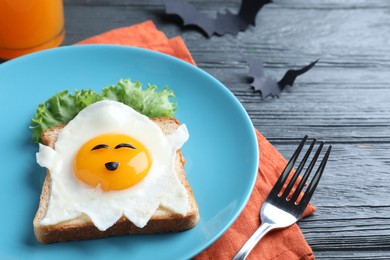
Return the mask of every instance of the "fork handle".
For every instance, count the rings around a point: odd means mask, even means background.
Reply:
[[[261,225],[249,239],[243,246],[238,253],[234,256],[232,260],[244,260],[255,246],[261,239],[262,237],[272,229],[273,229],[273,225],[268,223],[262,223]]]

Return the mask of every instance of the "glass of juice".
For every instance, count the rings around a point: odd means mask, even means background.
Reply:
[[[0,59],[7,60],[33,52],[59,46],[62,42],[64,38],[64,23],[63,0],[0,0]]]

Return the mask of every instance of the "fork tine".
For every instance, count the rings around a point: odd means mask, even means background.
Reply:
[[[306,141],[308,137],[309,136],[305,135],[298,147],[295,151],[293,155],[286,166],[282,173],[275,184],[270,193],[274,193],[278,194],[280,191],[295,163]]]
[[[299,203],[298,205],[304,208],[306,207],[310,200],[316,188],[323,173],[329,157],[329,155],[331,151],[332,146],[330,145],[327,150],[322,160],[320,165],[317,170],[304,195],[302,199]]]
[[[324,144],[324,142],[320,142],[320,144],[316,152],[304,174],[299,183],[297,187],[294,192],[293,196],[291,197],[290,201],[295,202],[298,198],[304,187],[311,173],[314,166],[317,161]]]
[[[314,139],[311,144],[305,155],[300,164],[295,172],[288,185],[284,191],[282,196],[283,198],[287,198],[290,192],[298,177],[302,171],[307,160],[309,156],[310,155],[315,143],[316,143],[316,139]]]

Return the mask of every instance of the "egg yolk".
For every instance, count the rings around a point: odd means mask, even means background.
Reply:
[[[93,187],[99,186],[103,191],[118,190],[122,190],[130,187],[140,182],[148,173],[152,163],[151,155],[143,144],[130,136],[112,133],[98,136],[88,141],[80,148],[75,157],[73,163],[73,168],[75,176],[80,180],[86,184]]]

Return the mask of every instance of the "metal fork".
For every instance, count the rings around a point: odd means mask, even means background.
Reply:
[[[292,156],[284,170],[269,194],[261,208],[260,216],[262,223],[260,227],[255,232],[236,255],[232,260],[240,260],[245,259],[254,247],[266,233],[273,229],[288,227],[299,220],[307,206],[316,188],[324,170],[331,150],[331,146],[329,146],[315,174],[303,195],[301,195],[304,187],[325,143],[321,141],[316,152],[299,183],[292,195],[290,193],[294,185],[301,173],[311,153],[316,142],[316,139],[313,140],[304,157],[283,192],[281,192],[287,181],[289,175],[308,137],[309,136],[305,136]]]

